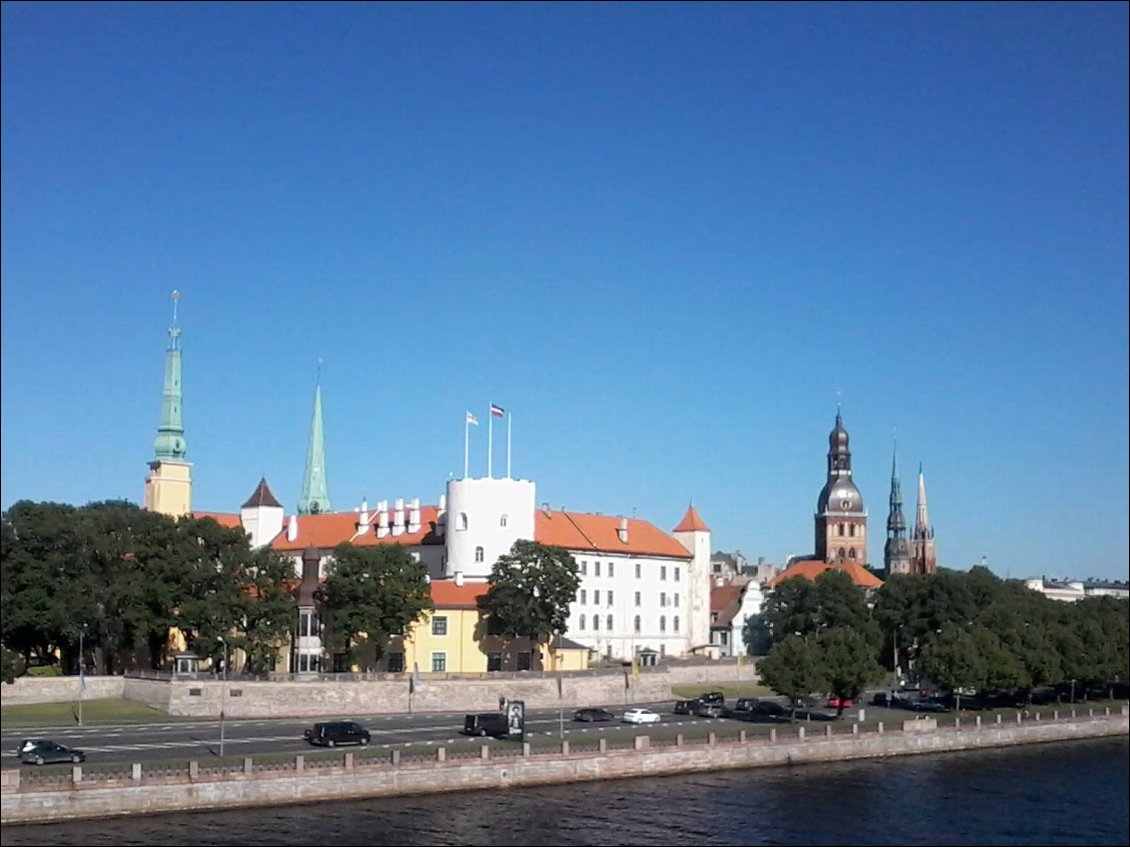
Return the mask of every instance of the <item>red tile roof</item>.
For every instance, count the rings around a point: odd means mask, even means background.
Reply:
[[[709,529],[702,519],[693,505],[691,505],[678,525],[673,532],[700,531],[709,531]]]
[[[436,609],[478,609],[478,599],[486,594],[489,587],[486,582],[466,582],[462,585],[457,585],[454,580],[433,580],[430,585],[431,596]]]
[[[829,563],[817,560],[806,560],[797,562],[768,582],[767,587],[771,589],[775,587],[785,580],[796,577],[803,577],[813,582],[820,574],[832,569],[838,569],[847,573],[855,584],[864,588],[871,588],[881,586],[883,581],[860,564],[847,562]]]
[[[237,514],[232,514],[209,512],[193,512],[192,517],[198,519],[211,518],[223,527],[228,528],[242,528],[241,516]]]
[[[645,520],[608,515],[568,512],[561,510],[538,510],[535,519],[535,540],[543,544],[563,547],[570,550],[657,556],[685,559],[692,558],[692,554],[676,539]],[[622,543],[618,533],[622,520],[627,520],[627,541]]]
[[[392,535],[391,528],[395,510],[389,509],[390,533],[381,538],[377,536],[377,511],[369,511],[370,524],[363,535],[357,536],[360,514],[356,512],[343,512],[296,516],[298,533],[293,541],[288,540],[287,533],[289,518],[285,519],[283,530],[271,543],[272,549],[294,552],[304,550],[311,545],[323,549],[331,549],[341,543],[350,542],[358,546],[373,546],[399,544],[406,546],[441,543],[434,533],[434,526],[438,511],[435,506],[420,506],[420,528],[412,534],[406,531],[399,535]],[[405,507],[404,514],[406,523],[411,510]]]
[[[731,583],[727,583],[720,586],[715,585],[711,590],[710,601],[711,612],[724,612],[729,606],[737,604],[740,600],[744,590],[745,586]]]

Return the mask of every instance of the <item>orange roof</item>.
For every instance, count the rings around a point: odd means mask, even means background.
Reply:
[[[691,505],[678,525],[673,532],[700,531],[709,531],[709,529],[702,519],[693,505]]]
[[[296,516],[298,534],[293,541],[288,540],[287,533],[289,518],[284,521],[284,528],[271,544],[272,549],[294,552],[303,550],[311,546],[324,549],[331,549],[344,542],[350,542],[357,546],[373,546],[397,544],[408,546],[424,544],[440,543],[433,532],[438,510],[435,506],[420,506],[420,529],[412,533],[406,531],[399,535],[388,534],[383,537],[377,537],[377,511],[370,511],[369,515],[371,523],[363,535],[357,535],[360,516],[358,512],[343,512]],[[390,528],[396,510],[389,509]],[[406,522],[411,510],[405,507],[404,512]]]
[[[676,539],[645,520],[608,515],[539,510],[536,514],[535,527],[536,542],[572,550],[657,556],[685,559],[692,558],[692,554]],[[627,542],[620,541],[618,531],[623,520],[627,520]]]
[[[846,572],[856,585],[865,588],[871,588],[881,586],[883,581],[859,563],[845,562],[829,563],[817,560],[805,560],[797,562],[768,582],[767,587],[771,589],[775,587],[785,580],[797,577],[803,577],[813,582],[820,574],[832,569],[838,569]]]
[[[744,585],[729,583],[718,586],[714,586],[711,591],[710,600],[710,604],[711,612],[716,612],[721,613],[740,600],[745,587]]]
[[[454,580],[433,580],[430,584],[430,593],[436,609],[449,609],[453,608],[468,609],[474,609],[478,607],[478,599],[486,594],[489,587],[486,582],[466,582],[462,585],[457,585]]]
[[[241,516],[237,514],[232,514],[208,512],[193,512],[192,516],[197,519],[210,518],[217,522],[221,526],[227,528],[242,528]]]

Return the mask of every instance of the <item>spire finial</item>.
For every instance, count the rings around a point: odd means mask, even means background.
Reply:
[[[177,307],[180,296],[179,290],[173,290],[172,295],[173,304],[172,325],[175,329],[177,325]]]

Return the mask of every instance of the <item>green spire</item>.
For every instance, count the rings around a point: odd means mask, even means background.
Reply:
[[[166,352],[164,387],[162,403],[162,415],[154,445],[157,460],[184,461],[187,449],[186,443],[183,436],[184,432],[181,409],[182,405],[180,332],[177,322],[177,304],[180,294],[178,290],[172,293],[173,305],[173,321],[168,331],[169,341]]]
[[[330,512],[331,508],[325,471],[325,460],[320,382],[320,361],[319,363],[319,376],[315,394],[315,400],[306,467],[298,510],[299,514],[320,514]]]

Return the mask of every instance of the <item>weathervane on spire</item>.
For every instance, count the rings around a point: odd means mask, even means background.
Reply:
[[[173,290],[172,294],[173,306],[173,325],[176,326],[177,322],[177,301],[179,300],[180,294],[179,290]]]

